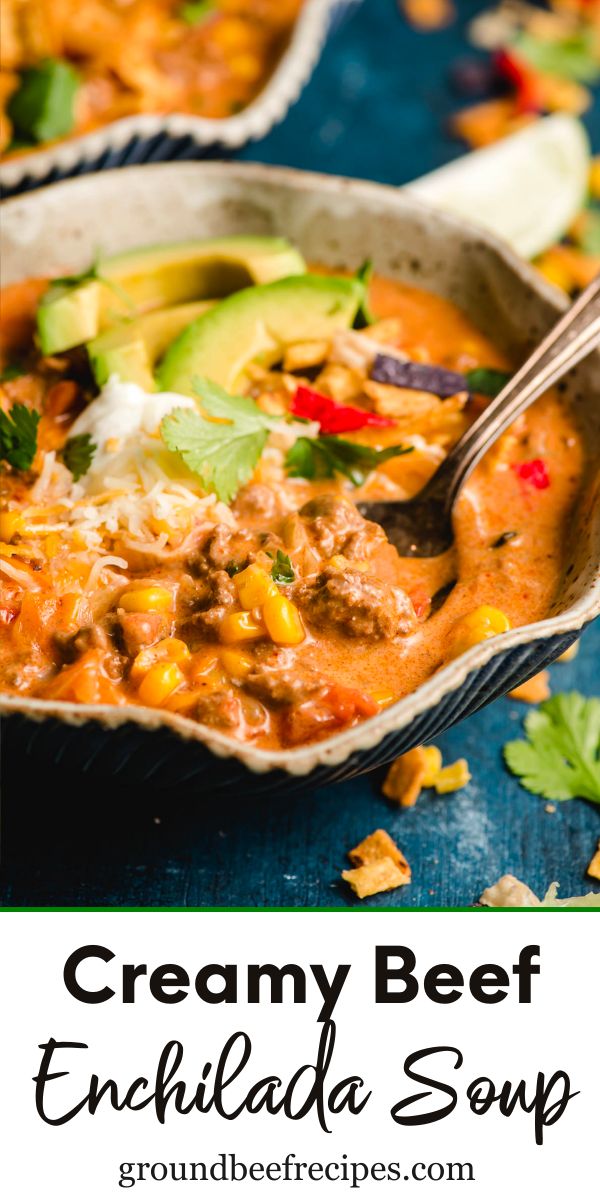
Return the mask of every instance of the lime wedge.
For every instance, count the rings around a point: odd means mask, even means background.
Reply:
[[[455,214],[477,222],[508,242],[515,251],[525,258],[533,258],[562,237],[585,201],[590,157],[589,141],[582,124],[575,118],[565,114],[556,114],[542,119],[493,145],[471,153],[407,185],[406,190],[410,195]]]

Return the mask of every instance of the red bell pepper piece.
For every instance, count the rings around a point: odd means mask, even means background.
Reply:
[[[520,479],[530,484],[535,488],[539,490],[544,490],[550,486],[550,479],[546,464],[542,459],[535,459],[525,462],[512,464],[512,468]]]
[[[510,83],[515,89],[519,113],[542,112],[542,107],[537,80],[533,69],[511,49],[504,48],[497,52],[494,59],[496,68],[500,75]]]
[[[297,389],[291,401],[291,412],[296,416],[318,422],[323,434],[337,434],[354,431],[367,426],[381,428],[395,426],[395,421],[356,407],[339,404],[329,397],[323,395],[301,384]]]

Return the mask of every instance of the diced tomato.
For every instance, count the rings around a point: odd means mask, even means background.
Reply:
[[[409,594],[417,619],[422,620],[428,613],[431,606],[431,597],[424,587],[417,587]]]
[[[520,479],[529,484],[538,490],[544,490],[550,486],[550,479],[547,467],[543,459],[534,459],[526,462],[511,464],[513,470]]]
[[[395,426],[395,421],[357,407],[339,404],[332,399],[302,385],[298,387],[291,402],[291,412],[297,417],[319,422],[323,434],[337,434],[354,431],[368,426],[381,428]]]
[[[115,705],[125,703],[126,699],[119,691],[117,687],[104,671],[102,660],[102,652],[98,650],[89,650],[74,663],[63,668],[44,689],[45,698],[87,704],[104,704]]]
[[[498,51],[494,59],[496,68],[500,75],[508,81],[515,89],[518,108],[520,113],[540,112],[543,108],[537,80],[534,72],[514,51],[505,48]]]
[[[334,729],[350,724],[359,717],[370,717],[380,711],[380,707],[376,700],[356,689],[339,684],[331,684],[314,700],[289,709],[284,718],[283,739],[290,745],[297,745],[317,737],[322,733],[330,732]]]

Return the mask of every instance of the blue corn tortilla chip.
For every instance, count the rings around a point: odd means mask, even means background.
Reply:
[[[442,398],[447,398],[461,392],[470,390],[465,376],[438,366],[401,360],[395,357],[382,354],[377,354],[370,374],[371,380],[394,386],[429,392]]]

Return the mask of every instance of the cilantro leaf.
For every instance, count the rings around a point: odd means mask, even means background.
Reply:
[[[0,383],[10,382],[21,377],[26,373],[24,368],[17,364],[8,364],[0,373]]]
[[[508,382],[511,376],[508,372],[495,368],[479,367],[466,372],[465,376],[469,391],[495,398]]]
[[[412,450],[412,446],[395,445],[378,450],[366,445],[356,443],[331,435],[311,439],[303,437],[298,438],[287,454],[286,465],[289,474],[293,477],[301,477],[309,479],[333,478],[337,473],[347,476],[356,487],[362,484],[369,472],[379,464],[391,458],[408,453]]]
[[[87,282],[95,280],[102,280],[99,271],[98,262],[96,259],[90,266],[90,267],[75,275],[54,278],[51,282],[51,287],[70,289],[78,287]]]
[[[283,583],[287,584],[295,581],[295,572],[288,555],[277,549],[275,560],[270,573],[273,580],[277,583]]]
[[[580,228],[574,237],[575,242],[580,249],[586,254],[594,256],[600,256],[600,212],[597,207],[590,207],[586,209],[582,215],[583,218],[580,224]]]
[[[184,3],[178,14],[183,21],[190,25],[196,25],[204,21],[216,9],[215,0],[191,0],[187,3]]]
[[[66,135],[72,131],[75,120],[75,99],[79,84],[79,77],[73,68],[66,62],[50,58],[36,66],[26,69],[21,75],[19,86],[10,98],[7,108],[8,115],[19,138],[30,139],[38,143],[49,141]]]
[[[66,467],[71,471],[74,481],[79,480],[90,468],[97,447],[88,432],[80,435],[76,435],[68,439],[62,451],[62,459]]]
[[[26,470],[31,467],[37,448],[37,429],[40,418],[40,414],[21,404],[14,404],[8,414],[0,410],[0,460],[5,459],[15,470]]]
[[[362,329],[376,322],[376,318],[370,307],[368,297],[368,290],[373,274],[373,262],[369,259],[363,262],[355,274],[355,278],[363,285],[364,290],[362,299],[359,305],[353,325],[354,329]]]
[[[513,43],[515,49],[535,69],[544,73],[555,75],[581,83],[595,83],[600,77],[600,69],[597,58],[594,31],[590,28],[579,31],[560,39],[542,39],[524,31],[519,33]]]
[[[504,748],[504,756],[509,769],[520,778],[523,787],[550,800],[560,801],[578,797],[600,803],[600,698],[585,699],[579,692],[557,694],[527,715],[524,724],[527,740],[518,740],[507,743]]]
[[[229,504],[241,486],[250,479],[264,448],[273,419],[265,415],[250,398],[230,395],[220,387],[208,379],[196,379],[193,384],[199,396],[202,408],[213,420],[207,419],[194,409],[178,408],[164,418],[161,424],[161,434],[168,448],[179,453],[190,470],[199,476],[203,486],[208,491],[214,490],[219,498]]]

